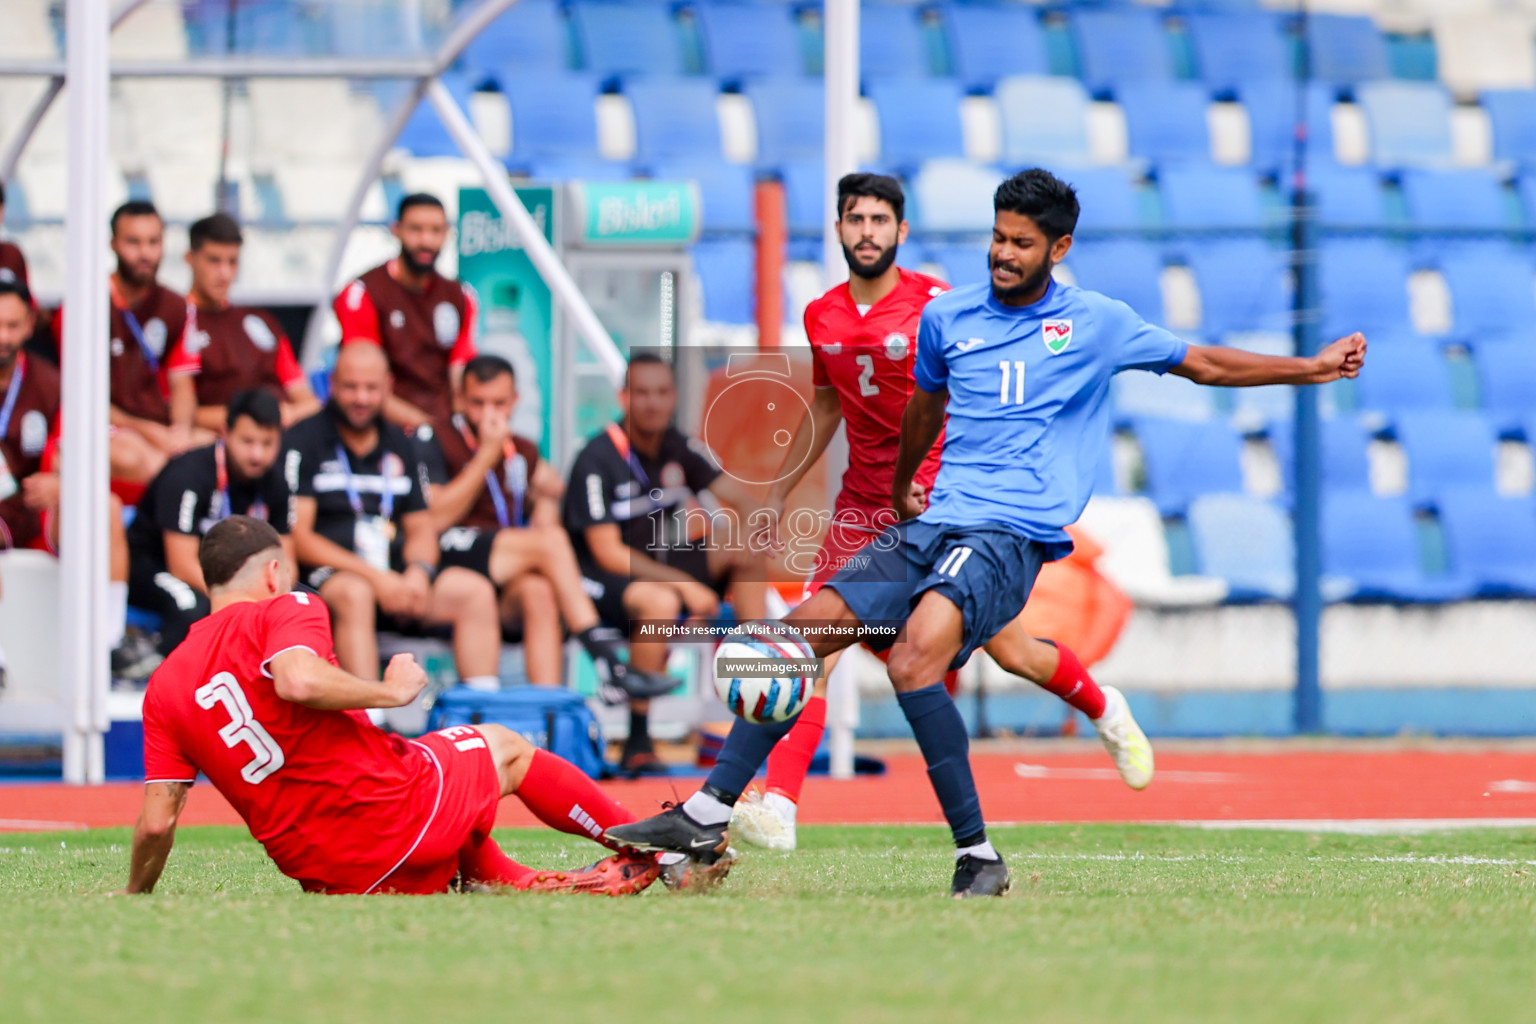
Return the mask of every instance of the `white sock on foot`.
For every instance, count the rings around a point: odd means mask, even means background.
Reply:
[[[494,692],[499,691],[500,687],[499,677],[492,675],[469,677],[463,680],[463,684],[470,689],[483,692]]]
[[[684,813],[699,824],[708,826],[728,823],[732,814],[732,808],[715,798],[700,791],[691,796],[682,806]]]
[[[987,860],[1002,860],[989,840],[975,846],[956,849],[956,860],[968,855]]]

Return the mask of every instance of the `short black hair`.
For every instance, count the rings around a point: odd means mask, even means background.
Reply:
[[[1023,215],[1033,220],[1050,242],[1074,233],[1080,211],[1077,195],[1071,186],[1046,170],[1035,168],[1016,173],[998,186],[994,196],[994,212],[1006,211]]]
[[[235,578],[253,556],[274,549],[281,551],[281,539],[273,527],[265,521],[244,515],[232,515],[214,525],[200,542],[198,556],[206,586],[211,589],[223,586]]]
[[[154,204],[147,200],[138,199],[128,201],[119,206],[112,214],[110,224],[112,234],[115,236],[120,220],[126,217],[153,216],[160,219],[160,215]]]
[[[232,217],[223,213],[216,213],[193,223],[189,230],[190,249],[195,252],[207,243],[243,245],[243,236],[238,222]]]
[[[30,309],[33,301],[29,288],[20,279],[0,279],[0,296],[13,295],[17,297]]]
[[[670,363],[654,352],[643,351],[632,353],[629,358],[626,370],[624,384],[626,388],[630,385],[632,372],[637,366],[657,365],[662,366],[675,373]]]
[[[504,375],[511,377],[516,383],[516,375],[513,366],[507,359],[495,354],[479,354],[464,365],[463,372],[465,379],[473,379],[479,383],[487,383]]]
[[[418,192],[406,195],[399,201],[396,219],[397,223],[402,220],[408,210],[417,207],[431,207],[436,208],[446,213],[444,205],[440,199],[429,193]]]
[[[838,183],[837,206],[838,220],[843,216],[857,198],[870,197],[886,202],[891,206],[898,223],[904,219],[904,191],[895,177],[870,173],[853,173],[843,176]]]
[[[277,397],[272,392],[261,389],[252,389],[239,392],[230,399],[227,406],[226,421],[227,427],[232,429],[239,418],[243,416],[249,418],[260,427],[281,429],[282,421],[280,404]]]

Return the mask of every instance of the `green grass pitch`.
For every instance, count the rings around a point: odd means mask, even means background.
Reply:
[[[0,836],[0,1021],[138,1022],[541,1021],[981,1021],[1082,1022],[1516,1021],[1536,1019],[1536,834],[1497,831],[1386,838],[1121,826],[995,828],[992,837],[1014,868],[1014,891],[1002,900],[950,902],[945,836],[940,828],[804,827],[796,855],[748,852],[724,889],[710,896],[677,896],[657,885],[638,898],[618,899],[523,894],[422,897],[307,897],[274,870],[254,841],[236,829],[184,829],[157,895],[108,899],[125,878],[127,831]],[[546,831],[508,831],[499,836],[511,854],[536,866],[572,865],[595,858],[592,845]]]

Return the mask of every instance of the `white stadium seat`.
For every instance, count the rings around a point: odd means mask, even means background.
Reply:
[[[919,227],[927,231],[958,232],[964,231],[979,232],[989,231],[993,221],[992,193],[1003,179],[1001,172],[993,168],[958,159],[942,159],[925,162],[913,182],[912,193]]]
[[[1148,498],[1094,497],[1079,520],[1080,525],[1105,547],[1096,567],[1138,603],[1159,606],[1195,606],[1217,604],[1227,595],[1227,585],[1221,579],[1193,576],[1174,576],[1171,571],[1169,551],[1160,515],[1155,504]]]
[[[1533,46],[1533,24],[1528,16],[1512,13],[1473,15],[1463,13],[1437,19],[1433,28],[1440,77],[1448,87],[1460,94],[1468,95],[1484,89],[1536,87],[1536,50]]]

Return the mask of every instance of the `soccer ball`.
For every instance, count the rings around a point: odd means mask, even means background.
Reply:
[[[738,717],[755,724],[786,721],[798,714],[811,696],[815,678],[795,671],[776,671],[773,663],[787,659],[814,659],[814,653],[794,631],[780,623],[755,622],[743,625],[726,636],[716,648],[715,685],[718,698]]]

